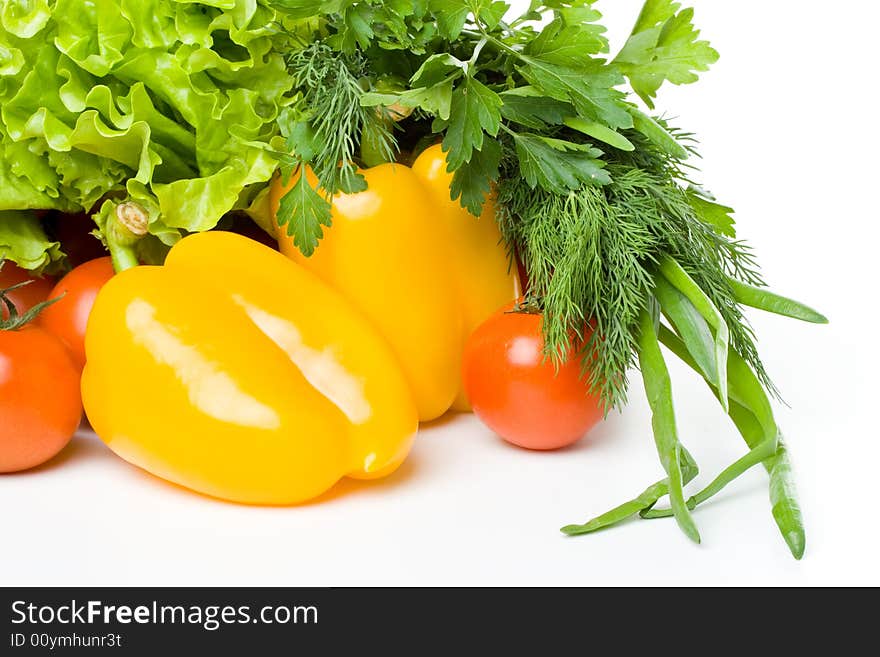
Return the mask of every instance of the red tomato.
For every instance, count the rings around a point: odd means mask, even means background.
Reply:
[[[507,307],[491,317],[471,335],[466,345],[463,363],[464,388],[475,414],[490,428],[510,443],[530,449],[547,450],[563,447],[578,441],[604,417],[600,399],[588,393],[588,387],[581,377],[581,365],[578,358],[568,359],[559,369],[543,357],[542,318],[539,314],[509,312],[512,307]]]
[[[11,292],[7,296],[15,305],[20,315],[35,305],[46,300],[54,284],[53,279],[33,276],[28,272],[20,268],[11,261],[4,261],[0,267],[0,291],[19,283],[30,280],[29,284]],[[0,317],[7,320],[8,312],[5,304],[1,304]]]
[[[49,298],[63,297],[40,313],[38,321],[41,326],[54,335],[69,349],[75,363],[81,368],[85,365],[85,348],[84,343],[87,322],[96,297],[101,288],[114,274],[110,257],[103,257],[85,263],[75,268],[60,280],[51,293]]]
[[[15,331],[0,331],[0,418],[0,472],[12,472],[27,469],[43,463],[55,455],[69,442],[81,421],[80,373],[65,348],[57,338],[38,327],[29,326]]]

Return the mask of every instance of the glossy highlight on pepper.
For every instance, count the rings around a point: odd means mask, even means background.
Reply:
[[[267,247],[232,233],[212,232],[190,236],[176,244],[162,267],[139,266],[119,274],[101,290],[90,318],[86,342],[87,362],[82,384],[84,404],[94,430],[118,455],[154,474],[197,491],[232,501],[257,504],[297,504],[319,495],[344,476],[373,479],[391,473],[405,459],[417,429],[417,413],[406,380],[385,340],[340,296],[308,272]]]

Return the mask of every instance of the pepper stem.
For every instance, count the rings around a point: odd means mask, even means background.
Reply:
[[[117,273],[139,265],[135,247],[138,241],[148,233],[148,217],[146,211],[137,202],[127,201],[116,206],[114,216],[109,219],[105,231],[105,236],[114,269]]]

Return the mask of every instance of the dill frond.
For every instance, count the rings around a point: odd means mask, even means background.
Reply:
[[[671,256],[690,274],[718,308],[729,327],[731,344],[755,370],[765,387],[774,390],[758,354],[754,336],[727,282],[727,275],[752,283],[761,282],[751,251],[743,243],[720,233],[696,214],[683,185],[689,182],[679,161],[641,142],[633,153],[617,152],[607,166],[612,181],[606,185],[584,185],[580,189],[562,194],[533,189],[515,175],[502,175],[498,191],[499,221],[504,239],[522,255],[530,278],[529,300],[544,310],[544,331],[547,356],[558,363],[575,348],[581,355],[586,380],[593,392],[599,394],[608,410],[626,403],[627,373],[636,363],[639,314],[652,298],[656,265],[664,256]]]
[[[294,80],[294,88],[301,90],[302,94],[294,108],[300,112],[301,120],[307,121],[311,128],[315,150],[307,159],[326,193],[362,191],[366,186],[363,178],[357,171],[361,137],[368,134],[371,144],[389,161],[393,161],[397,148],[391,125],[375,108],[361,106],[360,99],[367,90],[365,86],[368,79],[367,61],[361,54],[343,54],[322,43],[315,43],[303,49],[292,53],[288,59],[289,71]]]

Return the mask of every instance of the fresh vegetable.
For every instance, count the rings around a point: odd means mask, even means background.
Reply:
[[[98,295],[89,323],[82,388],[87,415],[97,434],[122,458],[158,476],[206,494],[233,501],[257,504],[293,504],[322,494],[342,477],[375,478],[391,473],[406,457],[417,429],[417,412],[406,380],[393,353],[371,325],[331,288],[279,253],[246,238],[228,232],[211,232],[183,238],[170,252],[164,267],[142,266],[126,270],[107,283]]]
[[[285,65],[285,56],[301,44],[300,26],[261,2],[250,0],[191,2],[187,0],[58,0],[57,2],[5,2],[0,27],[0,210],[55,209],[65,212],[89,211],[97,204],[96,222],[108,246],[131,247],[115,243],[115,208],[120,201],[135,201],[148,215],[148,230],[136,244],[139,258],[158,260],[184,232],[210,230],[229,209],[247,207],[260,186],[269,180],[277,164],[271,151],[278,113],[289,102],[292,82]],[[29,269],[31,265],[18,260],[37,255],[35,240],[12,243],[12,259]],[[53,260],[56,254],[44,243],[39,260]]]
[[[6,290],[6,296],[15,306],[19,314],[23,314],[41,302],[45,301],[51,292],[54,282],[48,277],[33,276],[30,272],[22,269],[10,261],[2,261],[0,265],[0,289]],[[0,304],[0,319],[5,320],[9,318],[9,312],[5,304]],[[27,282],[27,285],[19,286],[19,284]]]
[[[63,277],[51,291],[48,298],[56,301],[40,313],[38,321],[43,328],[59,338],[69,350],[74,361],[81,370],[85,363],[85,339],[88,319],[100,289],[115,275],[110,257],[103,257],[81,264]]]
[[[703,497],[685,498],[684,485],[699,472],[677,433],[668,371],[656,342],[667,331],[680,339],[748,440],[750,452],[719,474],[707,490],[713,494],[755,462],[772,463],[730,397],[729,387],[742,376],[755,381],[763,396],[776,394],[742,310],[749,305],[820,323],[825,318],[802,305],[766,291],[749,248],[736,236],[731,210],[693,183],[694,139],[661,118],[647,114],[626,96],[629,89],[652,110],[661,85],[691,83],[719,56],[692,25],[693,11],[669,0],[647,0],[626,43],[613,55],[593,1],[532,2],[522,16],[511,13],[508,3],[443,0],[398,5],[371,0],[356,2],[277,0],[272,4],[296,17],[320,17],[316,40],[288,60],[300,80],[314,80],[322,90],[309,92],[283,111],[279,122],[291,155],[279,157],[285,170],[307,165],[318,175],[314,185],[303,179],[280,202],[278,223],[290,225],[302,254],[321,258],[323,230],[335,221],[331,208],[335,193],[359,191],[372,184],[358,169],[358,141],[361,163],[390,158],[387,152],[441,140],[451,178],[450,196],[478,216],[491,189],[504,244],[522,259],[529,283],[524,305],[542,312],[545,355],[558,367],[578,353],[586,375],[585,392],[599,396],[606,411],[626,404],[629,370],[639,363],[652,409],[656,447],[667,477],[628,503],[590,523],[565,528],[567,533],[584,533],[650,509],[662,495],[671,495],[672,512],[688,537],[700,538],[689,508]],[[796,558],[803,552],[790,537],[798,533],[792,487],[771,476],[775,516]],[[331,82],[345,85],[345,103],[333,92]],[[351,108],[354,98],[375,115]]]
[[[782,535],[794,556],[799,559],[804,555],[806,540],[802,517],[794,483],[787,449],[783,441],[781,431],[775,421],[769,399],[760,382],[740,356],[731,353],[729,360],[728,396],[732,401],[728,413],[751,451],[745,457],[744,467],[761,461],[770,475],[770,496],[773,516]],[[665,345],[698,373],[705,373],[682,341],[669,329],[661,326],[660,337]],[[688,504],[695,506],[720,491],[738,472],[725,471],[705,489],[692,497]],[[805,314],[810,315],[809,309],[796,302],[791,302]],[[649,517],[650,508],[643,510],[643,516]],[[750,458],[756,453],[760,454],[759,459]],[[712,387],[712,380],[707,378],[707,382]]]
[[[93,219],[117,271],[162,260],[181,235],[213,229],[228,210],[243,211],[280,242],[282,250],[340,292],[387,340],[413,392],[420,418],[438,417],[454,402],[462,408],[458,371],[464,338],[484,317],[510,298],[516,267],[502,268],[506,255],[516,255],[528,281],[523,306],[540,314],[544,356],[558,369],[579,360],[585,398],[598,398],[605,413],[626,405],[630,371],[639,365],[652,412],[655,444],[665,476],[628,502],[565,533],[587,533],[631,517],[674,516],[688,537],[699,539],[694,510],[757,462],[769,469],[773,516],[795,557],[802,556],[805,540],[785,448],[769,404],[776,391],[743,313],[753,307],[816,323],[827,321],[817,311],[767,290],[751,252],[736,233],[732,209],[695,184],[695,139],[652,112],[662,85],[691,83],[719,57],[693,24],[694,11],[670,0],[646,0],[629,38],[613,51],[593,0],[532,1],[520,16],[504,1],[267,0],[214,2],[60,0],[19,5],[0,20],[0,210],[98,208]],[[661,342],[706,378],[749,449],[696,493],[686,490],[699,471],[677,429],[669,374]],[[37,273],[62,266],[65,254],[33,213],[0,214],[0,256]],[[203,271],[210,297],[224,299],[215,271]],[[255,271],[281,291],[292,285]],[[653,508],[668,494],[669,508]]]
[[[700,536],[685,500],[683,491],[684,479],[682,468],[682,458],[686,450],[678,438],[672,398],[671,380],[661,350],[655,327],[656,318],[652,308],[643,310],[640,317],[639,360],[648,400],[652,413],[652,423],[657,451],[662,465],[667,474],[668,490],[672,512],[683,532],[696,543],[700,543]]]
[[[308,258],[296,247],[302,237],[296,225],[278,228],[280,250],[343,294],[382,332],[396,353],[413,390],[421,420],[432,420],[453,407],[467,409],[461,383],[461,362],[464,343],[471,331],[495,310],[514,299],[519,292],[518,275],[510,263],[493,216],[493,204],[488,201],[483,217],[473,217],[448,198],[449,176],[440,146],[433,146],[424,151],[410,167],[387,163],[357,172],[368,184],[366,191],[335,194],[332,204],[332,227],[325,228],[320,247]],[[308,170],[305,178],[295,174],[285,187],[295,189],[317,184],[313,173]],[[273,187],[273,200],[283,195],[285,188],[279,180]]]
[[[512,304],[492,316],[473,333],[467,343],[463,364],[464,387],[476,415],[489,427],[507,441],[525,448],[543,450],[560,448],[578,441],[603,418],[601,400],[585,390],[579,358],[566,359],[558,366],[545,357],[542,329],[542,317],[539,313],[516,312]]]
[[[495,218],[496,209],[493,197],[488,197],[479,217],[475,217],[450,198],[449,190],[452,183],[452,175],[447,170],[447,162],[439,144],[426,148],[412,164],[413,171],[426,187],[437,211],[433,219],[433,226],[440,233],[439,242],[448,245],[447,262],[443,270],[454,286],[462,317],[461,339],[463,348],[472,332],[498,309],[521,295],[521,284],[518,270],[505,247]],[[461,384],[451,409],[459,411],[471,410],[464,388]]]
[[[0,293],[0,300],[6,306],[7,316],[0,323],[0,451],[0,473],[16,472],[37,466],[52,458],[67,445],[80,423],[82,412],[79,383],[79,373],[63,345],[51,334],[30,323],[45,304],[39,304],[20,315],[8,292],[17,290],[2,289]],[[24,289],[29,283],[19,283],[18,291]]]
[[[4,211],[4,206],[0,202],[0,262],[11,262],[37,275],[45,273],[54,273],[62,264],[64,257],[59,243],[49,239],[35,213],[11,211]],[[3,159],[0,155],[0,196],[3,192],[2,171]],[[0,103],[0,116],[2,116],[2,103]],[[0,73],[0,84],[2,84],[2,73]]]

